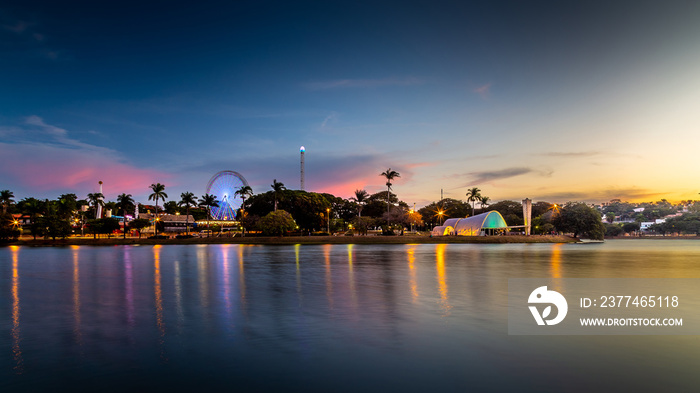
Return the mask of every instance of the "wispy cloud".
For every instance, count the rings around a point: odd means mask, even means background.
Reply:
[[[589,202],[606,202],[615,199],[619,199],[629,201],[652,200],[668,196],[669,192],[658,192],[646,189],[634,188],[601,188],[599,189],[586,190],[585,192],[580,191],[562,192],[546,192],[534,193],[533,198],[537,200],[544,200],[552,202],[582,201]]]
[[[321,130],[325,130],[329,125],[329,123],[331,124],[336,121],[338,117],[338,113],[334,111],[325,117],[320,127]]]
[[[485,84],[480,86],[473,89],[473,93],[474,92],[480,95],[483,99],[487,99],[490,95],[491,83],[487,83]]]
[[[324,90],[342,88],[372,88],[388,86],[406,86],[423,84],[425,82],[419,78],[411,77],[406,78],[393,78],[371,79],[342,79],[323,81],[310,82],[303,85],[306,88],[310,90]]]
[[[589,151],[585,152],[554,152],[538,153],[534,155],[552,157],[588,157],[595,156],[601,154],[598,152]]]
[[[2,25],[2,28],[7,31],[9,31],[16,34],[21,34],[28,30],[27,29],[33,25],[33,24],[22,20],[18,20],[13,23],[5,24]]]
[[[470,184],[478,184],[490,182],[497,180],[505,179],[532,173],[536,173],[547,176],[552,174],[551,173],[536,171],[534,169],[527,167],[515,167],[492,171],[487,171],[473,172],[466,174],[470,179]]]

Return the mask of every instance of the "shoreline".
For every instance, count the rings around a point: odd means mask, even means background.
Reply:
[[[312,245],[335,244],[495,244],[518,243],[577,243],[579,239],[564,235],[540,236],[526,236],[522,235],[466,237],[458,236],[432,237],[426,236],[403,235],[405,236],[316,236],[274,237],[227,237],[193,238],[188,239],[106,238],[97,239],[89,238],[72,238],[52,240],[38,239],[22,239],[14,242],[0,243],[1,246],[53,247],[89,245],[95,246],[138,245],[164,245],[175,244],[179,245],[198,244],[233,244],[256,245],[283,245],[306,244]]]

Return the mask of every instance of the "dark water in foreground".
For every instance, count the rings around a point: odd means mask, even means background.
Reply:
[[[473,391],[496,390],[545,391],[635,390],[640,391],[697,391],[700,380],[700,338],[696,336],[509,336],[507,323],[508,277],[700,277],[700,242],[629,240],[590,245],[511,244],[499,245],[407,245],[247,246],[243,245],[74,247],[70,248],[0,248],[0,391],[122,391],[126,389],[169,391],[216,390],[239,391]]]

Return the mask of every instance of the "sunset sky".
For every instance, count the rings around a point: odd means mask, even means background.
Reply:
[[[467,187],[478,187],[492,199],[603,202],[617,197],[629,201],[700,199],[700,2],[476,2],[404,1],[302,2],[24,2],[0,7],[0,189],[12,189],[17,200],[26,197],[56,198],[60,193],[73,192],[83,199],[102,179],[107,200],[125,191],[145,203],[150,183],[161,182],[172,200],[186,190],[202,196],[210,176],[223,169],[242,173],[256,193],[268,191],[274,178],[292,189],[299,188],[299,146],[306,146],[306,189],[348,197],[359,187],[373,193],[386,188],[379,174],[389,167],[401,173],[393,188],[402,200],[420,207],[444,196],[464,200]]]

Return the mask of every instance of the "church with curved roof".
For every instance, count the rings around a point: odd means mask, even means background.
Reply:
[[[501,231],[505,231],[508,227],[502,215],[497,211],[491,211],[464,218],[452,218],[447,220],[440,226],[434,228],[431,233],[432,236],[479,236],[495,234]]]

